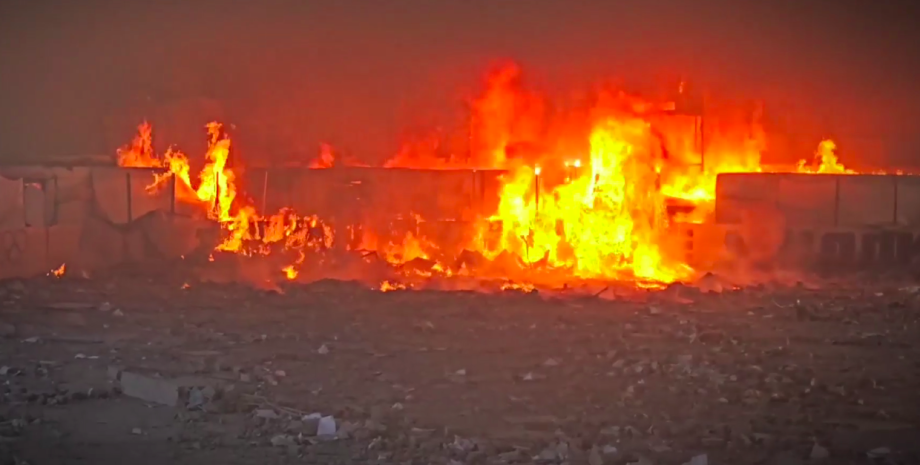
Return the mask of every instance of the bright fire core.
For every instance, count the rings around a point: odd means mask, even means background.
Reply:
[[[703,131],[700,102],[685,94],[683,84],[674,100],[653,102],[610,89],[598,90],[591,99],[563,111],[550,106],[548,99],[524,88],[519,67],[510,64],[488,75],[482,95],[471,103],[470,146],[460,155],[435,137],[407,143],[384,167],[427,169],[502,169],[498,208],[472,221],[463,250],[493,262],[513,262],[514,275],[505,278],[526,282],[538,274],[542,281],[561,285],[572,279],[628,280],[640,283],[667,283],[690,278],[695,273],[674,243],[673,221],[704,222],[713,208],[716,175],[723,172],[761,172],[760,158],[766,142],[756,109],[735,118],[723,118]],[[120,166],[164,168],[167,173],[156,176],[147,190],[158,191],[174,177],[178,201],[201,206],[202,215],[220,224],[223,234],[216,251],[264,256],[282,249],[289,262],[278,269],[278,276],[293,280],[300,276],[308,255],[333,247],[333,228],[310,212],[283,211],[275,213],[257,211],[238,184],[239,170],[228,165],[232,143],[218,122],[207,125],[209,145],[200,174],[193,180],[190,159],[175,147],[158,157],[153,150],[151,125],[144,123],[134,142],[118,152]],[[480,272],[467,261],[461,263],[431,239],[408,234],[400,240],[381,241],[384,232],[362,227],[362,250],[371,250],[397,268],[416,259],[429,261],[428,269],[411,268],[411,273],[426,276],[476,276]],[[803,161],[788,171],[815,173],[848,173],[835,156],[833,141],[822,141],[812,163]],[[337,163],[331,147],[324,145],[317,160],[303,162],[311,169],[331,168]],[[667,206],[676,202],[686,207],[680,216],[668,215]],[[386,281],[377,287],[385,291],[404,287]],[[497,230],[498,240],[485,239]],[[253,227],[260,220],[266,227]]]

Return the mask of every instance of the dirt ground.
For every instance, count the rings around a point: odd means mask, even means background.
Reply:
[[[920,463],[920,312],[920,285],[858,279],[815,286],[758,286],[715,293],[680,285],[657,291],[612,289],[599,296],[574,293],[399,291],[381,293],[356,283],[327,281],[285,288],[283,293],[264,292],[237,285],[193,285],[184,289],[182,280],[121,276],[87,280],[64,277],[0,283],[0,393],[0,464],[157,464],[356,463],[445,464],[504,463],[673,464]],[[215,385],[203,401],[188,391],[176,407],[157,405],[120,392],[125,372],[148,373],[167,379],[192,375]],[[335,418],[336,435],[318,435],[314,413]]]

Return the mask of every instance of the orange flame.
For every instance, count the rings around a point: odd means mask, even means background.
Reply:
[[[649,101],[618,91],[603,91],[582,107],[550,113],[551,106],[543,96],[525,89],[521,69],[513,63],[488,74],[482,96],[470,103],[469,152],[458,157],[436,136],[405,143],[385,167],[442,169],[461,168],[504,170],[496,210],[477,213],[464,247],[494,261],[507,256],[524,276],[504,276],[525,282],[538,275],[556,282],[574,278],[631,280],[646,288],[688,278],[696,272],[687,264],[681,249],[672,246],[674,222],[705,222],[714,208],[716,177],[723,172],[762,172],[760,157],[766,146],[766,136],[760,124],[761,108],[704,124],[702,98],[681,80],[674,101]],[[317,217],[285,209],[271,216],[258,211],[240,191],[236,181],[241,172],[230,163],[231,142],[218,122],[207,125],[209,141],[203,169],[193,181],[188,157],[172,147],[160,158],[153,153],[151,125],[144,122],[133,142],[117,152],[119,165],[163,168],[148,189],[155,192],[174,177],[178,200],[201,206],[204,216],[219,223],[225,235],[215,250],[250,255],[269,255],[280,248],[290,262],[280,270],[287,280],[297,280],[309,253],[331,248],[335,239],[332,228]],[[359,249],[370,250],[391,264],[406,265],[400,271],[422,276],[457,276],[477,273],[466,264],[451,266],[444,260],[449,248],[416,230],[399,235],[362,226]],[[821,141],[811,165],[804,160],[787,170],[809,173],[854,173],[838,161],[833,140]],[[317,169],[336,167],[337,157],[331,146],[322,143],[318,157],[307,166]],[[689,213],[669,215],[668,208],[676,203],[690,207]],[[379,290],[406,289],[405,285],[383,280]],[[503,288],[532,290],[533,284],[504,284]],[[345,156],[345,165],[361,165]],[[428,264],[407,266],[414,261]],[[425,220],[416,215],[418,225]]]
[[[836,143],[831,140],[827,139],[820,142],[818,147],[814,155],[812,166],[808,165],[805,159],[798,161],[798,172],[806,173],[827,174],[855,174],[856,172],[847,168],[839,162],[836,153]]]
[[[400,283],[387,281],[386,280],[380,283],[379,288],[380,292],[388,292],[398,290],[405,290],[407,287],[403,284]]]
[[[61,266],[57,268],[52,270],[49,272],[49,276],[52,276],[60,278],[61,277],[65,274],[66,268],[66,264],[62,264]]]
[[[204,166],[198,175],[197,186],[193,185],[189,160],[182,152],[172,147],[160,158],[155,157],[152,147],[152,127],[146,122],[138,126],[139,133],[131,144],[118,151],[118,162],[119,166],[165,168],[164,173],[154,175],[154,180],[147,188],[148,192],[155,192],[167,185],[167,181],[172,177],[176,180],[177,200],[200,206],[205,217],[219,223],[224,231],[224,238],[215,251],[268,255],[273,244],[280,244],[283,250],[298,251],[295,261],[281,269],[289,279],[295,279],[305,258],[302,248],[331,247],[332,231],[315,217],[301,217],[288,210],[284,210],[272,216],[264,217],[257,213],[254,207],[238,197],[236,182],[237,174],[229,165],[231,149],[231,139],[223,132],[221,123],[213,122],[206,126],[209,140]],[[321,245],[306,237],[310,228],[322,228],[324,233]],[[254,223],[265,223],[264,231],[256,230]],[[213,255],[208,259],[213,261]]]
[[[318,169],[333,168],[335,161],[335,156],[332,147],[327,144],[320,144],[320,154],[318,158],[313,160],[309,165],[309,168],[314,169]]]

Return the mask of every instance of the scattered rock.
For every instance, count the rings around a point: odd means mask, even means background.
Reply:
[[[124,313],[119,309],[115,309],[112,313],[113,316],[120,317],[124,316]]]
[[[318,348],[317,353],[321,355],[325,355],[329,353],[330,351],[328,347],[324,344]]]
[[[142,435],[143,433],[142,429],[138,428],[133,428],[131,431],[132,434],[137,435]]]
[[[322,437],[334,437],[336,434],[336,422],[333,416],[325,416],[320,418],[317,426],[317,436]]]
[[[885,457],[891,454],[891,449],[887,447],[878,447],[867,452],[867,457],[874,460],[876,459],[880,459]]]

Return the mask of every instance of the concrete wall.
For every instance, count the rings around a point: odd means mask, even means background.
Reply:
[[[146,190],[153,180],[154,169],[107,167],[53,168],[37,167],[0,167],[0,279],[45,274],[65,263],[70,271],[106,269],[120,264],[172,259],[191,253],[199,247],[198,232],[215,224],[195,217],[202,213],[199,206],[177,202],[175,183],[153,193]],[[414,215],[420,215],[433,229],[448,222],[472,220],[475,216],[494,213],[498,203],[499,171],[447,171],[369,168],[342,168],[338,169],[255,169],[245,172],[242,190],[261,212],[272,214],[288,206],[301,215],[316,215],[340,225],[359,224],[400,235],[398,221],[404,221],[408,227],[418,227]],[[442,236],[445,241],[460,241],[454,236],[460,227],[442,231],[432,231],[428,237]]]
[[[724,247],[719,254],[721,259],[745,260],[794,267],[821,266],[839,269],[858,267],[903,265],[913,262],[920,251],[920,176],[870,175],[829,175],[747,173],[720,175],[717,182],[715,224],[708,227],[721,233]],[[706,261],[713,262],[713,254],[709,254]]]
[[[71,272],[93,271],[127,263],[177,258],[198,246],[196,231],[202,226],[196,220],[175,215],[173,189],[165,189],[151,195],[145,189],[153,178],[153,170],[106,167],[48,168],[50,167],[0,167],[0,278],[21,277],[45,274],[65,263]]]

